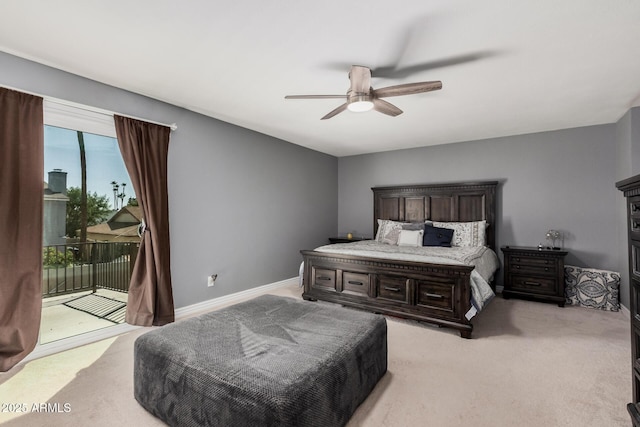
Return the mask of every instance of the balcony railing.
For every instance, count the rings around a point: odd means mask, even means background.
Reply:
[[[85,291],[95,292],[99,288],[128,292],[132,271],[138,251],[139,243],[135,242],[116,243],[112,242],[92,242],[47,246],[43,247],[43,281],[42,286],[44,298]]]

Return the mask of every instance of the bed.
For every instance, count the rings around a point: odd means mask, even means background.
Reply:
[[[493,297],[493,279],[499,267],[498,257],[495,253],[496,203],[497,181],[414,185],[373,188],[373,220],[374,240],[322,246],[313,250],[303,250],[302,286],[304,300],[322,300],[393,316],[431,323],[439,326],[457,329],[463,338],[471,338],[473,327],[471,320]],[[405,246],[407,235],[411,239],[417,235],[414,231],[427,224],[424,233],[432,234],[434,230],[455,229],[450,247],[435,246],[431,247]],[[399,223],[402,227],[398,237],[389,231],[397,228]],[[402,245],[396,244],[400,238]]]

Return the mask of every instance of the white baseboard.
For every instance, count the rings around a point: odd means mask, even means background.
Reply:
[[[83,334],[45,344],[39,345],[26,357],[19,363],[21,364],[36,359],[109,338],[116,336],[142,328],[141,326],[137,326],[126,324],[120,324]],[[220,297],[183,307],[175,310],[175,319],[179,320],[193,315],[202,312],[210,311],[218,307],[246,299],[256,295],[262,294],[268,291],[298,283],[298,277],[288,279]]]
[[[630,320],[630,310],[625,306],[621,304],[620,305],[620,309],[625,317]]]
[[[236,302],[254,296],[259,295],[271,290],[290,285],[297,284],[299,280],[297,276],[294,278],[288,279],[239,292],[205,301],[180,308],[175,310],[175,318],[178,320],[188,317],[201,312],[206,312],[227,304]]]

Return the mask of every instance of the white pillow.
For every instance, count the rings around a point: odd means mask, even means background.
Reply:
[[[452,246],[463,247],[469,247],[486,246],[486,234],[487,222],[483,219],[482,221],[462,222],[433,222],[434,227],[453,229],[454,233],[451,244]]]
[[[422,246],[423,240],[423,236],[424,230],[401,230],[399,234],[397,245],[400,246],[405,246],[418,247]]]

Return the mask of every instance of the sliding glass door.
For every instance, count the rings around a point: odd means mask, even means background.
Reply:
[[[85,126],[77,126],[83,129],[44,125],[45,145],[43,194],[44,200],[43,269],[43,281],[42,285],[43,305],[40,338],[42,344],[123,323],[126,307],[128,287],[139,244],[138,228],[141,222],[141,213],[115,137],[87,132]]]

